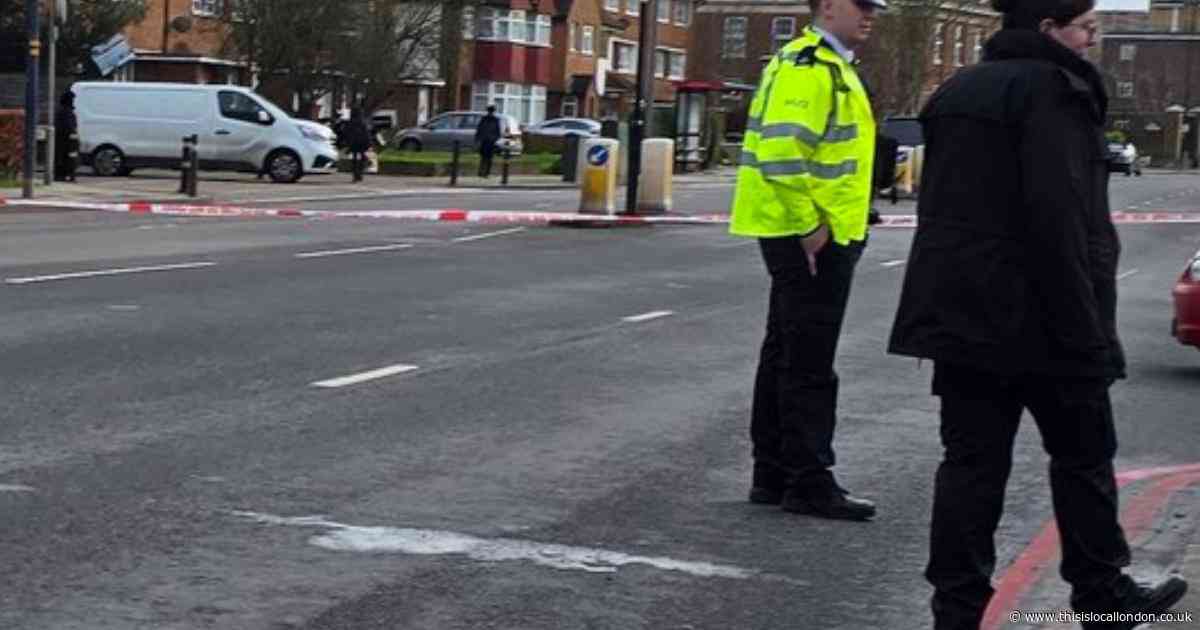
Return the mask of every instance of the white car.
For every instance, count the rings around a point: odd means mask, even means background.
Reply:
[[[574,135],[585,138],[599,136],[601,132],[601,123],[592,119],[567,117],[547,120],[541,123],[532,126],[527,129],[527,133],[548,136],[567,136]]]
[[[196,135],[200,169],[207,170],[238,170],[265,173],[275,182],[294,182],[306,174],[335,172],[338,156],[333,133],[328,127],[311,121],[296,119],[248,88],[236,86],[143,82],[77,82],[70,88],[76,96],[81,161],[101,176],[127,175],[138,167],[179,168],[183,137]]]

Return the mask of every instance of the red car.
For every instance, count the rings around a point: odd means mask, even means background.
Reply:
[[[1200,252],[1197,252],[1191,259],[1173,290],[1175,309],[1175,316],[1172,322],[1172,333],[1180,343],[1193,346],[1200,347]]]

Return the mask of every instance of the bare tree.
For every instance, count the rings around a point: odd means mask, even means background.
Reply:
[[[63,22],[58,39],[57,62],[58,74],[71,74],[90,59],[90,47],[103,43],[122,31],[125,27],[144,18],[146,11],[145,0],[72,0],[67,18]],[[26,49],[24,0],[0,0],[0,41],[6,45],[0,45],[0,67],[21,68],[24,64],[24,53]],[[41,25],[44,30],[47,25],[43,18]]]
[[[435,0],[373,0],[375,1],[346,3],[346,10],[351,13],[348,29],[343,35],[343,42],[335,54],[337,69],[354,85],[356,100],[367,112],[373,110],[391,98],[407,82],[433,79],[438,76],[438,54],[442,31],[442,21],[447,13],[441,3]]]

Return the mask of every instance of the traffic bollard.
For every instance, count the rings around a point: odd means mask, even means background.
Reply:
[[[191,137],[192,146],[189,167],[190,172],[189,183],[188,196],[193,197],[197,197],[199,160],[197,147],[198,141],[198,136],[194,134]]]
[[[180,194],[188,194],[191,189],[190,182],[193,144],[197,135],[193,134],[192,136],[186,136],[182,138],[182,154],[180,166],[181,175],[179,191]]]
[[[504,187],[508,185],[510,161],[511,157],[510,150],[505,147],[502,157],[502,178],[501,183]]]
[[[451,166],[450,171],[450,181],[449,185],[453,187],[457,185],[457,181],[460,161],[460,142],[458,141],[453,142]]]

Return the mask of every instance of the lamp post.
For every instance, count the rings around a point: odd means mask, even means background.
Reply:
[[[40,45],[38,21],[39,3],[35,0],[25,0],[26,28],[28,39],[28,49],[26,61],[25,114],[22,196],[27,199],[32,198],[36,147],[36,130],[38,114],[38,78],[40,54]]]
[[[658,0],[640,0],[639,50],[634,107],[631,113],[629,125],[629,152],[626,209],[624,214],[636,214],[637,210],[638,186],[641,167],[641,145],[645,136],[646,116],[649,109],[647,99],[653,100],[654,64],[656,40],[656,20]]]

